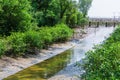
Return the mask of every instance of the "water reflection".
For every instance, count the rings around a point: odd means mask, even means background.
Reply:
[[[43,61],[43,62],[30,67],[19,72],[14,75],[11,76],[3,80],[44,80],[52,76],[56,73],[61,70],[65,67],[68,65],[66,64],[69,64],[72,57],[71,54],[72,56],[72,49],[65,51],[62,55],[58,55],[50,59]]]

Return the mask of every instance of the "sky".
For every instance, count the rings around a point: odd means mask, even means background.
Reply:
[[[112,17],[117,16],[115,17],[120,17],[120,0],[93,0],[92,5],[88,12],[88,16],[91,17]]]

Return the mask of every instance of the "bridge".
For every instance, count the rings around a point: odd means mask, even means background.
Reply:
[[[120,18],[114,18],[116,17],[112,18],[89,18],[89,23],[88,24],[90,28],[91,25],[95,25],[95,27],[98,27],[100,25],[105,25],[106,27],[110,25],[114,26],[114,27],[120,23]]]

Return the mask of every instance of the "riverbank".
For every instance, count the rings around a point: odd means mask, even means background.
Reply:
[[[1,62],[0,67],[0,73],[1,77],[0,75],[0,80],[7,77],[8,76],[16,73],[17,72],[22,70],[28,67],[41,62],[52,57],[65,51],[75,46],[77,44],[73,41],[75,40],[69,42],[56,44],[50,45],[52,46],[47,49],[49,50],[43,50],[45,49],[41,50],[41,51],[40,53],[32,55],[32,53],[30,56],[30,54],[23,58],[24,57],[15,58],[17,59],[8,57],[5,56],[1,58],[3,59],[0,59],[0,64]],[[84,29],[83,31],[85,32],[83,36],[82,37],[82,38],[86,36],[88,35],[86,34],[89,34],[95,30],[92,28],[88,28],[90,29]],[[75,31],[76,33],[76,30]]]
[[[75,43],[69,42],[65,42],[67,43],[54,44],[47,50],[43,50],[45,49],[41,50],[41,51],[40,53],[33,55],[34,54],[28,55],[27,54],[27,58],[19,58],[21,57],[14,59],[16,58],[5,57],[7,56],[3,57],[2,58],[1,60],[0,58],[0,64],[1,62],[0,67],[0,80],[7,77],[8,76],[14,74],[19,71],[33,65],[41,62],[56,55],[61,53],[64,52],[64,51],[69,49],[75,46]]]

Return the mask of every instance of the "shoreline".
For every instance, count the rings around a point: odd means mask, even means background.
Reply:
[[[29,54],[28,53],[27,58],[20,57],[16,58],[7,57],[5,56],[1,58],[3,59],[0,59],[0,64],[1,62],[0,67],[0,76],[1,74],[0,79],[1,80],[20,71],[31,66],[41,62],[57,55],[60,54],[65,51],[75,46],[76,44],[77,46],[77,43],[73,41],[69,41],[69,42],[54,44],[49,47],[48,50],[42,49],[39,53],[35,54]],[[76,40],[82,39],[89,34],[93,32],[94,28],[88,28],[83,30],[86,32],[84,33],[79,32],[82,30],[80,28],[79,30],[77,29],[78,30],[75,29],[76,34],[80,34],[76,36],[78,37],[73,38]],[[82,37],[81,35],[82,33]]]
[[[2,58],[1,60],[0,58],[0,64],[1,62],[0,67],[0,76],[1,74],[0,79],[1,80],[20,71],[31,66],[41,62],[57,55],[75,46],[76,44],[72,42],[66,42],[64,43],[54,44],[47,50],[43,49],[39,52],[41,53],[28,55],[28,57],[26,58],[19,57],[17,58],[5,57],[7,56],[3,57]]]

